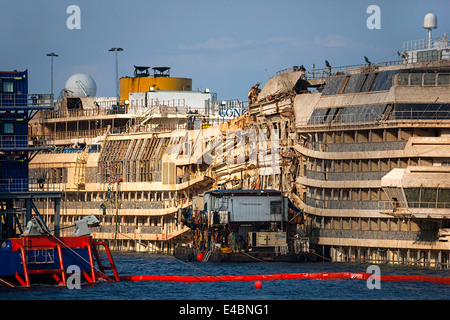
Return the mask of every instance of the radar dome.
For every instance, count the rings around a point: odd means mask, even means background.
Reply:
[[[426,29],[436,29],[437,27],[437,19],[436,15],[432,12],[431,12],[427,14],[426,14],[424,18],[424,24],[423,28]]]
[[[97,86],[95,82],[89,75],[78,73],[71,76],[67,81],[65,85],[65,89],[66,89],[69,96],[80,97],[91,97],[96,95]]]

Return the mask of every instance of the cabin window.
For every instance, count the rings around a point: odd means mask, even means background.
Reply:
[[[424,188],[405,188],[404,190],[406,198],[408,202],[408,206],[412,208],[449,208],[450,206],[450,189]]]
[[[424,86],[435,86],[436,84],[436,74],[432,73],[425,73],[424,76]]]
[[[430,51],[422,51],[417,53],[417,61],[423,61],[438,60],[438,52],[437,50],[434,50]]]
[[[271,215],[280,214],[281,214],[281,201],[271,201],[270,204],[270,211]]]
[[[409,74],[407,73],[402,73],[398,75],[397,81],[398,85],[408,85],[409,83]]]
[[[449,208],[450,206],[450,189],[439,189],[438,192],[438,201],[441,205],[443,204],[445,208]]]
[[[394,111],[389,119],[448,119],[450,111],[450,104],[396,104],[394,107],[395,111]]]
[[[12,123],[3,123],[3,134],[14,134],[14,124]]]
[[[422,188],[421,202],[427,204],[434,204],[436,201],[437,191],[436,189],[432,189],[424,188],[423,190]]]
[[[4,93],[12,93],[14,92],[13,87],[13,82],[9,81],[5,81],[4,83],[3,81],[3,88],[2,88]]]
[[[448,74],[438,74],[438,78],[437,82],[438,86],[446,86],[450,85],[450,75]]]
[[[422,84],[422,79],[423,73],[412,73],[411,76],[410,81],[410,85],[415,86],[421,86]]]
[[[418,206],[420,199],[420,188],[405,188],[404,190],[406,198],[410,207],[418,207]]]

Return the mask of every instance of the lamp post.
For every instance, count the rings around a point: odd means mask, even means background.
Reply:
[[[47,56],[51,57],[51,93],[52,107],[54,104],[53,87],[53,59],[54,57],[58,57],[58,54],[56,54],[52,52],[52,53],[47,54]]]
[[[116,105],[117,109],[119,105],[119,87],[118,70],[118,57],[117,52],[119,51],[123,51],[123,48],[112,48],[107,51],[115,52],[116,70],[116,98],[117,100]]]

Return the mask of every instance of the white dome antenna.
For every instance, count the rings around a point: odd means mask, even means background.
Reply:
[[[94,80],[90,76],[83,74],[78,73],[73,75],[68,79],[66,83],[65,88],[68,92],[68,96],[81,97],[91,97],[95,96],[97,88]]]
[[[426,14],[424,18],[424,23],[423,28],[428,30],[428,48],[431,48],[432,40],[432,35],[431,37],[432,29],[437,29],[437,18],[435,14],[431,11],[429,12],[431,13]]]

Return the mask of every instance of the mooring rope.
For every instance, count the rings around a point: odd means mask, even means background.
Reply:
[[[213,275],[199,268],[193,266],[173,256],[172,257],[177,261],[183,263],[183,264],[195,269],[210,276],[215,278],[219,280],[220,281],[225,281],[218,277]],[[196,278],[200,279],[203,277],[197,277]]]

